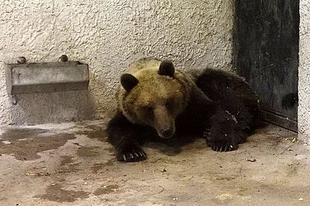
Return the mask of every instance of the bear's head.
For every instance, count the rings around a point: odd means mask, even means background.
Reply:
[[[161,138],[169,138],[173,136],[175,132],[175,121],[177,116],[184,111],[189,98],[191,87],[191,82],[188,77],[181,72],[175,70],[174,65],[169,61],[162,61],[164,62],[159,62],[157,66],[145,67],[132,74],[126,73],[121,76],[121,82],[122,88],[118,95],[118,102],[120,109],[127,119],[133,123],[147,125],[155,129]]]

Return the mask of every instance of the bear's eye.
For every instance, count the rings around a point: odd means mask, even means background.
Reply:
[[[153,108],[149,106],[147,106],[143,109],[149,114],[152,115],[153,113]]]
[[[169,100],[165,103],[165,107],[168,109],[171,109],[172,107],[172,102],[173,101]]]
[[[171,103],[170,102],[167,102],[166,101],[165,106],[168,110],[171,106]]]

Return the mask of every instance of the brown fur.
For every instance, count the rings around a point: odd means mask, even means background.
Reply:
[[[181,134],[202,134],[204,131],[204,136],[209,146],[216,151],[230,151],[238,148],[238,144],[244,142],[247,136],[253,128],[252,126],[258,110],[257,97],[246,82],[245,82],[238,76],[225,72],[209,69],[193,74],[186,74],[179,70],[175,70],[172,62],[153,59],[141,59],[130,66],[126,73],[121,76],[121,83],[117,92],[118,111],[108,124],[107,130],[109,137],[109,141],[114,145],[117,150],[117,160],[126,162],[139,161],[146,159],[146,154],[140,146],[145,141],[160,137],[166,139],[175,136],[176,138]]]
[[[117,96],[118,107],[125,116],[133,123],[147,125],[152,127],[157,130],[159,134],[162,129],[166,128],[170,125],[175,129],[174,121],[179,114],[186,108],[191,91],[195,88],[195,85],[189,77],[177,69],[173,78],[168,76],[158,74],[158,69],[160,65],[161,61],[154,59],[140,59],[140,60],[131,65],[126,72],[127,73],[131,74],[139,80],[139,83],[129,92],[120,86],[118,89]],[[148,108],[152,108],[154,114],[152,115],[147,112]],[[165,106],[168,102],[170,109],[169,112]]]

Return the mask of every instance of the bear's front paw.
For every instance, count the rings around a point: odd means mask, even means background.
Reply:
[[[212,135],[207,137],[206,139],[207,145],[211,147],[212,149],[213,150],[219,152],[226,152],[236,150],[238,149],[238,145],[240,141],[240,136],[239,136],[235,133],[231,133],[233,134],[224,134],[223,136],[219,135],[213,136]]]
[[[226,152],[236,150],[238,149],[238,143],[233,143],[232,141],[228,140],[216,140],[212,142],[207,142],[208,146],[209,146],[213,149],[212,150],[219,152]]]
[[[118,149],[117,160],[123,162],[136,162],[141,161],[146,159],[147,157],[146,153],[137,145],[133,144],[125,144]]]

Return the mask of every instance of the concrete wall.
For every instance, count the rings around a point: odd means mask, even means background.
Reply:
[[[299,59],[300,63],[299,68],[299,101],[298,118],[299,126],[298,124],[299,130],[299,137],[304,140],[310,143],[310,0],[300,0],[300,46]]]
[[[231,0],[143,0],[139,1],[129,0],[107,0],[103,1],[87,0],[0,0],[0,124],[25,124],[51,122],[56,122],[107,117],[115,107],[114,100],[115,85],[118,81],[121,73],[129,63],[141,57],[150,56],[161,58],[170,58],[179,66],[183,68],[201,68],[208,66],[231,68],[232,47],[231,42],[233,19],[233,8]],[[44,62],[57,61],[61,54],[67,54],[71,60],[77,60],[90,64],[91,79],[89,91],[81,92],[61,92],[50,94],[30,94],[17,96],[17,105],[12,104],[9,97],[6,93],[4,70],[7,63],[15,63],[18,56],[25,56],[29,62]]]

